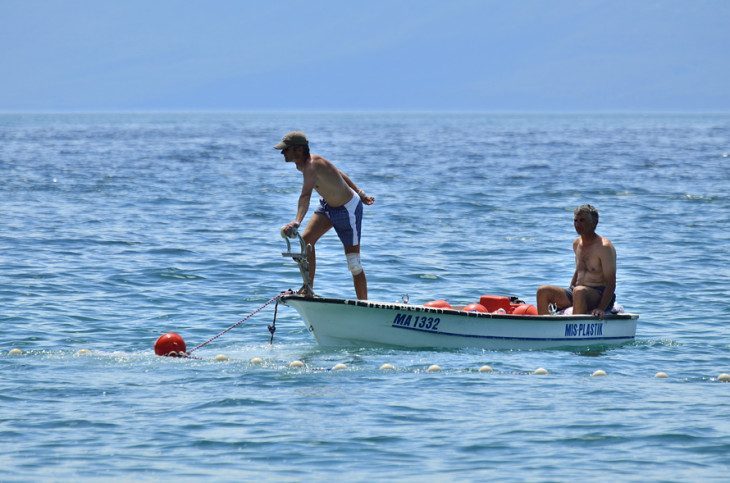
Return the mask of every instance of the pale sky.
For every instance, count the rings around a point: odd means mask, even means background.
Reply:
[[[305,110],[641,111],[730,111],[730,1],[722,0],[480,0],[312,0],[306,1],[284,0],[0,0],[0,111],[224,110],[229,111]]]

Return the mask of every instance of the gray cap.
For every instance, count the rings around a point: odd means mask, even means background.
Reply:
[[[303,132],[299,131],[293,131],[286,134],[279,143],[274,146],[274,149],[281,150],[297,145],[308,146],[308,140],[306,136]]]

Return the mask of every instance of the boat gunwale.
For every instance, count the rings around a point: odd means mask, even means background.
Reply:
[[[386,310],[398,310],[439,314],[445,314],[463,317],[469,317],[489,319],[516,320],[528,320],[542,322],[565,320],[635,320],[639,318],[639,314],[627,313],[605,315],[602,319],[589,314],[532,315],[510,314],[501,314],[477,312],[469,312],[461,310],[430,307],[412,304],[378,302],[336,298],[317,297],[311,298],[296,294],[283,295],[280,300],[285,304],[290,301],[354,306]]]

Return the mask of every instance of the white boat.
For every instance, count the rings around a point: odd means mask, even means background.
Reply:
[[[325,346],[392,346],[412,348],[478,348],[494,350],[532,350],[562,348],[582,348],[623,344],[634,341],[638,314],[610,314],[601,319],[588,315],[518,315],[469,312],[459,310],[428,307],[421,305],[326,298],[306,298],[300,295],[286,295],[281,298],[282,303],[292,307],[298,312],[319,344]]]
[[[319,344],[325,346],[391,346],[413,348],[441,348],[445,349],[476,348],[499,350],[532,350],[562,348],[581,348],[618,345],[634,341],[638,315],[629,313],[607,314],[600,319],[591,315],[523,315],[507,314],[503,309],[493,313],[469,311],[458,308],[444,308],[406,303],[392,303],[316,297],[311,290],[306,253],[308,248],[298,234],[293,234],[300,240],[301,252],[292,252],[290,241],[286,239],[288,251],[281,254],[297,261],[304,284],[302,290],[307,296],[296,294],[283,295],[280,300],[283,304],[293,307],[300,315]],[[523,305],[522,308],[530,308],[536,313],[534,307]],[[486,295],[485,299],[496,297]]]

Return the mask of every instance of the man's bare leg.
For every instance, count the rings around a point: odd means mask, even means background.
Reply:
[[[309,270],[309,276],[310,286],[314,291],[314,282],[316,267],[316,257],[315,244],[332,226],[330,220],[324,215],[314,212],[302,234],[305,245],[309,245],[310,247],[307,251],[307,255]],[[308,295],[312,294],[304,294]]]
[[[364,270],[363,269],[360,273],[352,275],[356,295],[359,300],[367,300],[368,293],[367,286],[367,282]],[[345,254],[354,253],[360,254],[360,245],[354,246],[345,246]]]
[[[545,285],[538,288],[536,296],[538,312],[539,315],[549,315],[549,304],[555,304],[560,310],[569,307],[571,303],[566,294],[564,289],[556,286]]]
[[[573,314],[586,314],[596,306],[600,300],[600,295],[598,291],[592,288],[585,286],[578,286],[573,288]]]

